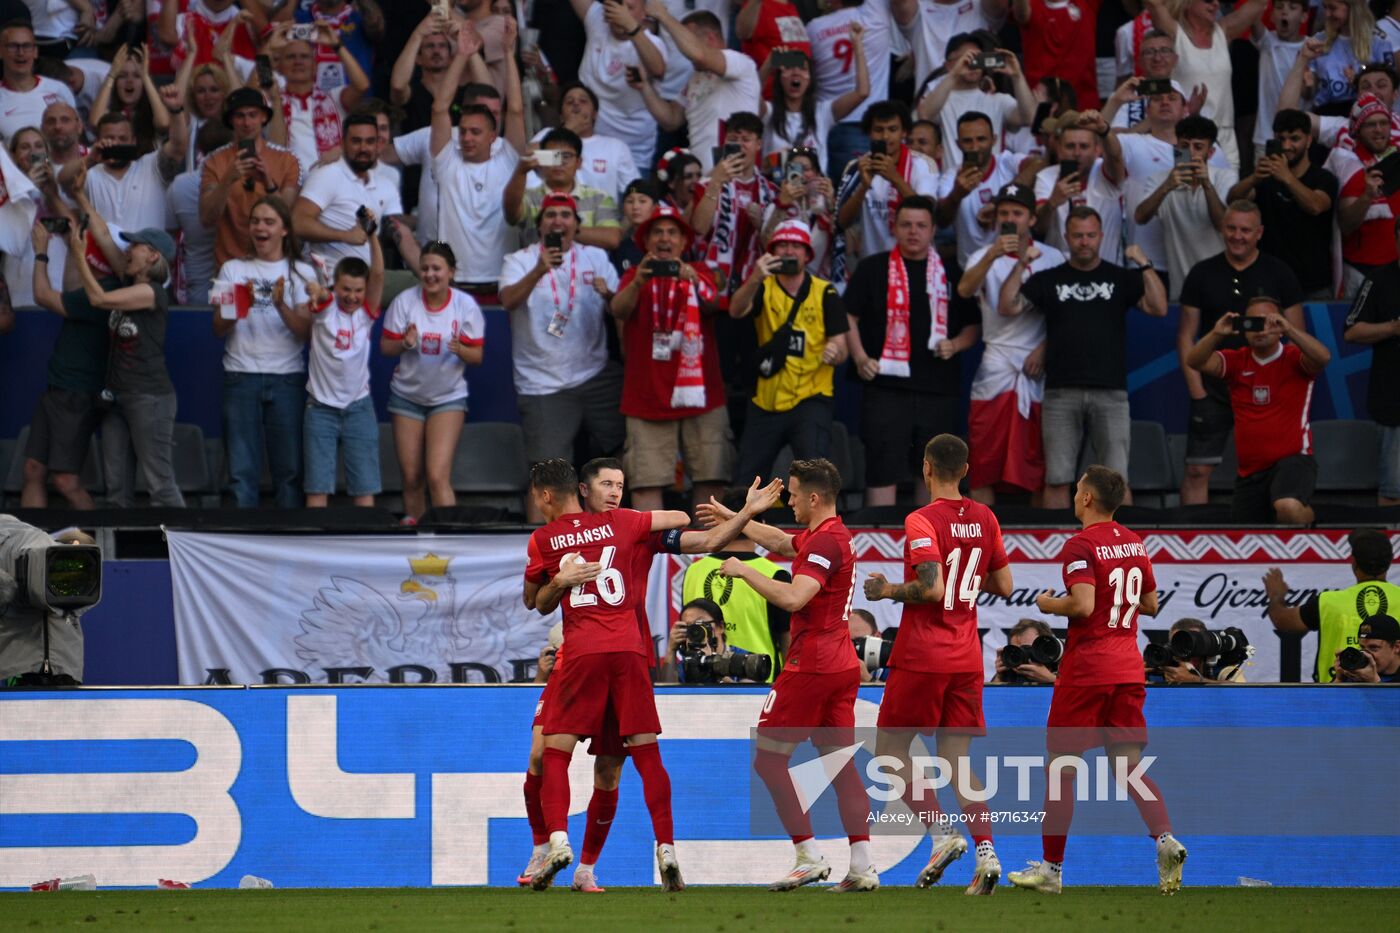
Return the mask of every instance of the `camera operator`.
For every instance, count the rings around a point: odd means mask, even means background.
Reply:
[[[1390,615],[1376,614],[1361,623],[1358,634],[1360,649],[1351,646],[1335,652],[1334,683],[1400,683],[1400,622]]]
[[[730,654],[737,656],[751,656],[750,652],[728,646],[725,636],[726,626],[722,609],[710,599],[698,598],[689,601],[682,608],[679,618],[672,626],[665,655],[661,662],[657,677],[658,683],[688,683],[683,655],[690,653],[720,657]],[[686,631],[693,626],[702,626],[708,630],[708,639],[692,640]],[[748,683],[761,682],[755,679],[724,676],[717,679],[716,683]]]
[[[1149,674],[1159,673],[1165,683],[1176,684],[1186,683],[1203,684],[1244,683],[1245,679],[1242,669],[1244,662],[1218,657],[1213,665],[1209,657],[1201,655],[1183,657],[1173,652],[1169,662],[1156,667],[1149,667]],[[1174,622],[1169,631],[1169,639],[1181,632],[1195,632],[1206,633],[1208,629],[1204,622],[1198,619],[1186,617]]]
[[[558,653],[563,643],[563,625],[562,622],[555,624],[548,632],[546,642],[542,648],[538,657],[536,672],[532,682],[536,684],[545,684],[551,675],[558,659]]]
[[[51,535],[10,515],[0,515],[0,686],[42,684],[77,685],[83,676],[83,632],[79,622],[79,611],[35,604],[32,587],[27,584],[35,578],[32,566],[27,574],[21,574],[17,566],[22,558],[41,559],[55,545],[94,545],[92,537],[73,527]],[[43,591],[65,595],[72,583],[100,595],[100,583],[85,587],[93,581],[57,575],[67,571],[51,560],[47,563]],[[92,597],[82,608],[97,602]]]
[[[1270,568],[1262,579],[1268,599],[1267,613],[1277,631],[1304,635],[1311,631],[1318,632],[1317,662],[1314,676],[1317,682],[1326,683],[1332,680],[1332,660],[1337,652],[1350,645],[1355,646],[1360,625],[1369,618],[1386,612],[1388,606],[1400,606],[1400,588],[1386,581],[1393,555],[1389,535],[1377,529],[1364,528],[1353,531],[1347,538],[1351,552],[1351,569],[1355,582],[1351,587],[1315,593],[1297,605],[1285,604],[1290,588],[1279,567]]]
[[[1007,667],[1003,661],[1004,648],[997,650],[995,675],[989,683],[1007,685],[1055,684],[1058,674],[1049,666],[1031,661],[1012,667]],[[1056,638],[1052,628],[1040,619],[1025,618],[1018,621],[1007,634],[1007,645],[1028,649],[1039,638],[1045,637]]]
[[[881,638],[881,633],[875,618],[870,611],[862,609],[852,609],[848,617],[848,625],[849,633],[852,639],[871,638]],[[883,682],[887,670],[882,667],[873,672],[863,663],[860,669],[862,683],[874,683]]]

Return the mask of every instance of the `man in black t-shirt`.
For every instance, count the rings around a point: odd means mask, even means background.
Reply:
[[[903,199],[897,210],[895,224],[896,251],[908,285],[907,315],[889,313],[891,253],[878,253],[862,259],[852,275],[844,296],[851,327],[847,334],[852,364],[863,383],[861,433],[866,450],[867,472],[866,505],[895,505],[897,484],[916,475],[927,439],[941,433],[959,434],[961,370],[957,355],[974,346],[981,337],[980,315],[974,303],[955,295],[943,276],[941,262],[930,247],[935,231],[933,200],[919,195]],[[934,327],[928,284],[931,277],[947,308],[938,339],[930,340]],[[905,322],[904,340],[891,339],[890,318]],[[926,502],[927,494],[922,483],[915,483],[916,498]],[[937,263],[930,278],[929,263]]]
[[[1219,317],[1231,312],[1243,315],[1250,299],[1264,294],[1276,298],[1285,318],[1296,328],[1305,330],[1302,308],[1302,292],[1295,274],[1285,261],[1259,251],[1263,228],[1259,207],[1249,200],[1231,201],[1220,224],[1225,252],[1197,263],[1187,275],[1180,294],[1180,314],[1177,333],[1178,354],[1190,399],[1185,471],[1181,489],[1182,505],[1202,504],[1208,500],[1210,474],[1221,461],[1234,424],[1228,389],[1222,381],[1199,373],[1184,362],[1197,341],[1212,329]],[[1242,336],[1221,340],[1219,350],[1245,346]]]
[[[1359,289],[1348,316],[1344,338],[1347,342],[1371,346],[1373,355],[1369,372],[1368,414],[1381,428],[1379,504],[1384,506],[1400,504],[1400,264],[1393,263],[1373,270]],[[1400,224],[1396,235],[1400,238]]]
[[[1331,240],[1339,182],[1334,174],[1310,162],[1308,154],[1312,139],[1312,123],[1309,115],[1297,110],[1280,110],[1273,120],[1274,143],[1279,152],[1260,157],[1254,171],[1240,180],[1229,192],[1229,200],[1250,199],[1259,205],[1263,227],[1261,250],[1284,261],[1294,270],[1306,301],[1327,301],[1332,294]]]
[[[1036,273],[1023,283],[1022,274],[1034,257],[1027,252],[1001,286],[999,313],[1012,316],[1036,307],[1046,318],[1045,386],[1041,422],[1046,471],[1043,505],[1047,508],[1068,508],[1086,426],[1099,462],[1126,477],[1128,469],[1130,432],[1126,360],[1126,314],[1139,303],[1145,313],[1159,318],[1167,313],[1166,288],[1139,245],[1128,245],[1123,256],[1140,267],[1134,271],[1100,259],[1102,224],[1098,212],[1083,205],[1070,210],[1063,235],[1070,256],[1065,264]]]

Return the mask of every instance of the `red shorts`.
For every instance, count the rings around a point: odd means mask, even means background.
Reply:
[[[937,730],[957,734],[986,735],[982,704],[982,672],[934,673],[895,668],[891,670],[886,683],[877,721],[877,727],[896,729],[916,728],[923,734],[930,734]]]
[[[1072,686],[1055,685],[1049,713],[1047,747],[1051,752],[1079,752],[1095,747],[1124,743],[1146,745],[1148,740],[1144,714],[1145,686],[1140,683]]]
[[[629,754],[617,727],[617,719],[609,708],[601,734],[590,736],[589,753],[598,756],[625,757]],[[550,685],[556,681],[552,677],[545,685],[536,706],[532,727],[542,727],[545,720],[545,712],[550,696]]]
[[[810,737],[815,730],[825,730],[818,745],[851,745],[854,740],[854,706],[861,680],[859,668],[854,667],[846,671],[830,673],[796,672],[784,668],[774,683],[765,701],[758,722],[760,736],[786,743],[799,743]],[[828,734],[829,730],[842,730]]]
[[[601,745],[612,729],[619,736],[661,732],[645,656],[631,652],[610,652],[584,655],[572,655],[563,671],[551,678],[552,690],[544,707],[541,724],[545,735],[568,734],[584,737],[599,737]],[[595,754],[615,754],[611,751],[595,750]]]

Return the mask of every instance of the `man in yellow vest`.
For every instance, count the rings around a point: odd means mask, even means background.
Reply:
[[[720,607],[723,613],[726,643],[751,653],[768,654],[774,661],[769,682],[778,674],[789,645],[789,613],[770,604],[760,596],[744,580],[724,576],[718,573],[727,557],[738,557],[771,579],[790,583],[790,573],[773,562],[757,554],[754,543],[742,535],[729,544],[725,550],[697,558],[687,569],[683,579],[682,605],[698,598],[708,599]],[[735,488],[727,491],[722,500],[724,506],[732,510],[736,502],[742,508],[745,491]]]
[[[1320,684],[1333,681],[1332,669],[1337,651],[1350,646],[1359,646],[1358,630],[1364,620],[1376,615],[1393,615],[1400,611],[1400,588],[1387,582],[1386,577],[1393,555],[1391,541],[1387,535],[1375,529],[1357,529],[1347,538],[1352,551],[1351,568],[1357,583],[1345,589],[1316,593],[1296,607],[1283,603],[1290,589],[1279,568],[1270,568],[1263,579],[1268,601],[1268,614],[1277,631],[1301,634],[1314,630],[1319,634],[1315,678]]]
[[[753,271],[730,299],[729,314],[739,320],[753,313],[759,348],[757,386],[747,408],[734,483],[745,482],[744,477],[768,473],[783,445],[790,445],[795,460],[830,457],[833,411],[833,369],[846,360],[849,323],[843,301],[832,284],[806,271],[813,258],[810,228],[801,221],[789,220],[777,225],[767,244],[768,252],[758,258]]]

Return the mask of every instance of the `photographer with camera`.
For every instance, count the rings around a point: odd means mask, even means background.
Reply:
[[[1252,652],[1242,631],[1233,627],[1214,633],[1199,619],[1187,617],[1176,620],[1170,628],[1168,645],[1149,644],[1143,654],[1149,681],[1173,684],[1217,684],[1246,682],[1241,668]]]
[[[1231,521],[1244,523],[1255,522],[1307,525],[1315,518],[1310,502],[1317,478],[1317,465],[1312,456],[1308,413],[1315,379],[1332,358],[1329,349],[1284,315],[1278,299],[1262,295],[1250,298],[1243,315],[1226,312],[1186,355],[1185,362],[1191,369],[1223,382],[1228,389],[1235,429],[1239,468],[1231,502]],[[1248,346],[1231,349],[1218,349],[1222,341],[1242,333]]]
[[[10,515],[0,515],[0,686],[77,685],[83,676],[83,632],[79,622],[80,613],[98,602],[101,595],[101,555],[91,536],[75,528],[66,528],[51,535]]]
[[[1039,661],[1034,650],[1037,643],[1043,646],[1049,645],[1041,639],[1058,640],[1050,626],[1042,620],[1026,618],[1018,621],[1008,632],[1006,647],[997,650],[994,676],[989,683],[1003,685],[1055,684],[1057,677],[1058,660],[1046,664]]]
[[[848,322],[844,303],[832,284],[805,271],[813,256],[810,228],[803,221],[791,220],[780,224],[769,239],[766,252],[756,260],[754,270],[730,298],[729,315],[736,320],[753,313],[759,349],[757,386],[748,406],[739,450],[735,482],[767,470],[785,444],[790,446],[795,459],[822,458],[830,454],[833,412],[834,368],[846,360]]]
[[[1390,615],[1376,614],[1360,624],[1358,635],[1360,647],[1350,646],[1335,652],[1334,683],[1400,683],[1400,623]]]
[[[852,609],[848,618],[848,628],[857,656],[862,660],[861,675],[862,683],[882,683],[887,675],[887,663],[893,647],[893,636],[898,629],[890,629],[891,637],[887,644],[880,631],[874,615],[866,609]]]
[[[686,603],[671,630],[665,655],[658,669],[658,682],[695,684],[712,683],[728,684],[766,682],[772,671],[772,659],[769,655],[754,654],[728,644],[726,638],[727,623],[721,608],[711,600],[696,597]]]

